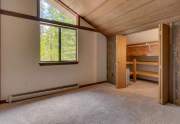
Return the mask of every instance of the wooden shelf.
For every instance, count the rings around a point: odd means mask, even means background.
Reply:
[[[159,62],[155,62],[145,61],[136,61],[136,59],[132,60],[134,61],[127,61],[128,66],[129,65],[132,65],[133,69],[132,67],[132,72],[130,72],[130,75],[134,76],[133,77],[133,79],[136,83],[137,76],[144,76],[148,77],[159,78],[159,74],[157,72],[143,71],[138,71],[137,69],[137,65],[141,65],[152,66],[159,66]]]
[[[147,65],[158,66],[160,64],[157,62],[137,62],[137,64],[142,65]]]
[[[141,61],[138,62],[137,60],[136,64],[141,65],[146,65],[155,66],[159,66],[159,63],[157,62],[141,62],[143,61],[139,62]],[[129,65],[133,64],[133,62],[129,61],[126,63]]]
[[[127,61],[127,64],[133,64],[133,62],[129,61]]]
[[[159,77],[158,73],[151,72],[139,71],[135,73],[137,74],[135,75],[138,75],[150,77],[159,78]],[[130,75],[133,75],[133,72],[130,72]]]
[[[138,75],[150,77],[159,78],[159,77],[158,73],[152,72],[138,71],[136,72],[137,74]]]

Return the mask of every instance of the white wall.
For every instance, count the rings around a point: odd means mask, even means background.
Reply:
[[[128,44],[132,44],[144,42],[159,41],[159,32],[158,28],[153,29],[149,30],[136,33],[135,33],[128,35],[127,36],[128,40]]]
[[[37,0],[0,0],[1,2],[1,8],[7,10],[21,13],[31,15],[35,15],[33,16],[37,15]]]
[[[6,99],[9,95],[31,91],[65,85],[76,83],[83,84],[93,83],[107,80],[106,78],[107,72],[106,68],[107,56],[107,42],[106,38],[102,35],[98,33],[83,30],[79,30],[79,64],[73,65],[67,65],[45,66],[39,66],[39,33],[40,35],[39,26],[39,22],[8,16],[2,15],[1,30],[1,43],[2,47],[1,51],[2,61],[1,59],[2,73],[2,77],[1,81],[2,89],[2,99]],[[15,5],[11,4],[12,0],[2,0],[2,8],[9,6],[8,9],[13,9],[18,11],[22,11],[34,15],[34,9],[33,11],[35,5],[28,2],[30,0],[13,0]],[[35,4],[34,0],[30,1]],[[22,5],[16,5],[20,3]],[[29,7],[24,7],[24,5]],[[15,8],[18,7],[19,9]]]

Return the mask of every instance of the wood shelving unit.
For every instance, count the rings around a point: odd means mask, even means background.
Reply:
[[[137,65],[141,65],[154,66],[159,66],[159,62],[155,62],[145,61],[136,61],[136,59],[132,60],[134,61],[127,61],[127,65],[132,65],[133,67],[133,71],[130,72],[131,75],[133,75],[133,80],[136,81],[137,77],[137,75],[142,76],[151,77],[155,78],[159,78],[159,74],[154,72],[144,71],[137,71]]]
[[[150,77],[159,78],[159,77],[158,73],[152,72],[141,71],[137,71],[136,74],[137,75]],[[131,75],[135,74],[133,73],[135,72],[130,72]]]
[[[150,77],[159,78],[159,77],[158,73],[152,72],[138,71],[137,70],[137,75],[145,76]]]
[[[146,65],[155,66],[159,66],[159,62],[154,62],[140,61],[136,61],[136,64],[139,65]],[[133,64],[133,61],[128,61],[127,64]]]

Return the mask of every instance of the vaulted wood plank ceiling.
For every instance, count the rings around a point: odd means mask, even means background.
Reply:
[[[152,28],[158,25],[158,23],[165,22],[169,22],[180,19],[180,0],[62,0],[62,2],[63,2],[80,15],[89,21],[93,24],[104,33],[108,35],[110,35],[118,33],[128,33],[134,31],[138,29]]]

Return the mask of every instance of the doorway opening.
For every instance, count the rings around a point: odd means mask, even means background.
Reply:
[[[169,87],[170,89],[170,82],[169,84],[170,76],[170,26],[165,24],[161,24],[160,23],[159,28],[137,33],[124,36],[120,35],[116,35],[116,48],[115,81],[116,87],[119,89],[131,87],[129,86],[133,84],[138,84],[141,86],[146,86],[144,85],[140,85],[141,83],[145,84],[145,82],[140,81],[142,80],[146,80],[146,83],[154,82],[154,88],[159,90],[155,91],[151,90],[149,94],[157,93],[155,94],[153,98],[157,98],[160,104],[165,104],[169,102],[170,96]],[[131,80],[132,78],[133,82]],[[144,87],[141,88],[144,89]],[[144,93],[146,92],[141,92]]]
[[[138,94],[156,99],[157,100],[158,100],[159,90],[158,91],[159,85],[159,63],[160,49],[159,34],[159,30],[160,29],[157,28],[153,29],[128,35],[126,36],[127,38],[127,52],[126,61],[127,59],[126,65],[127,63],[126,70],[126,89],[135,94]]]

